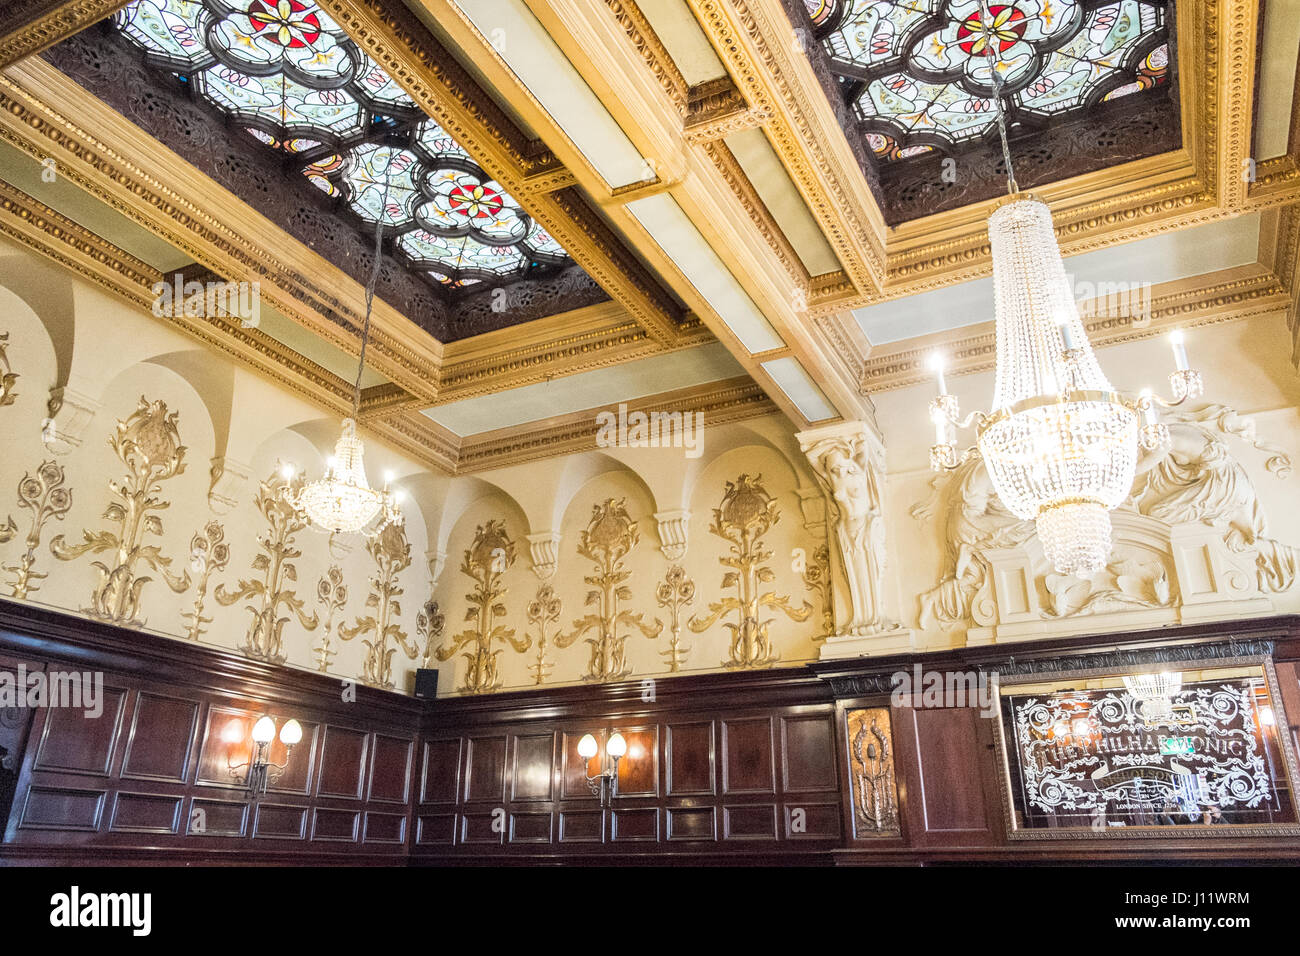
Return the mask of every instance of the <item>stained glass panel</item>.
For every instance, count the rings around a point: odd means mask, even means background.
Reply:
[[[311,0],[135,0],[113,18],[118,29],[151,63],[186,81],[197,99],[230,118],[265,147],[302,158],[301,172],[314,185],[341,202],[364,225],[381,220],[410,265],[440,283],[454,286],[521,277],[537,266],[568,263],[566,252],[433,120],[426,116],[379,65],[367,58],[339,26]]]
[[[1084,110],[1096,103],[1141,92],[1168,82],[1169,64],[1165,0],[1119,0],[1107,3],[1084,0],[804,0],[834,70],[844,81],[872,152],[889,162],[937,149],[952,153],[990,133],[994,124],[992,69],[1000,71],[1009,123],[1034,122]]]

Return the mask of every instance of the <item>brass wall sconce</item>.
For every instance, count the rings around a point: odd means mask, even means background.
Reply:
[[[601,805],[605,806],[607,790],[611,802],[618,794],[618,762],[627,754],[627,742],[621,733],[615,731],[607,741],[601,771],[594,776],[584,771],[588,785],[592,793],[600,797]],[[599,748],[596,738],[589,733],[581,738],[578,744],[578,753],[587,763],[598,754]]]
[[[271,763],[269,756],[270,745],[276,736],[276,722],[268,715],[264,715],[255,722],[250,735],[254,746],[251,759],[238,763],[232,762],[228,753],[227,764],[232,778],[238,779],[243,772],[246,795],[252,799],[265,793],[269,785],[278,781],[287,767],[293,748],[302,738],[302,727],[296,719],[287,720],[280,729],[279,738],[285,749],[284,763]],[[233,720],[223,730],[223,740],[232,746],[243,741],[243,721]]]

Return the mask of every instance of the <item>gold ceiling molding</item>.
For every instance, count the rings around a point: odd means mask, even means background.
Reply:
[[[683,133],[686,143],[693,145],[711,144],[732,134],[763,125],[772,115],[769,109],[751,107],[729,77],[725,76],[690,87],[690,100]]]
[[[669,346],[655,341],[618,303],[607,302],[540,319],[518,326],[485,333],[446,345],[437,405],[487,394],[703,345],[713,341],[711,333],[692,315],[683,322],[677,339]]]
[[[1104,314],[1104,298],[1081,303],[1080,314],[1093,346],[1117,345],[1158,335],[1174,326],[1197,327],[1285,311],[1288,307],[1288,294],[1278,276],[1262,264],[1235,267],[1157,286],[1153,291],[1149,316],[1135,315],[1128,310],[1114,314]],[[949,357],[949,376],[988,371],[996,366],[995,324],[991,321],[874,349],[862,368],[861,386],[864,394],[906,387],[929,380],[934,375],[925,364],[930,353],[938,349]]]
[[[606,6],[641,54],[646,66],[650,69],[664,91],[682,114],[694,112],[703,92],[699,86],[690,88],[650,23],[633,0],[605,0]]]
[[[1287,324],[1292,336],[1292,362],[1300,371],[1300,204],[1277,210],[1272,210],[1262,215],[1260,246],[1267,251],[1260,261],[1275,272],[1288,299],[1285,309]]]
[[[32,59],[8,68],[0,78],[0,137],[40,162],[52,157],[59,173],[111,207],[189,255],[206,268],[233,281],[260,281],[262,295],[292,320],[344,351],[355,351],[365,308],[362,286],[306,246],[289,235],[44,61]],[[430,372],[441,360],[439,344],[398,312],[376,298],[370,349],[375,370],[415,394],[432,401],[437,392]]]
[[[566,250],[577,263],[660,342],[671,342],[677,334],[675,304],[621,242],[571,190],[530,191],[528,176],[539,171],[535,150],[531,150],[522,133],[407,8],[377,0],[319,0],[319,4],[397,83],[498,181]]]
[[[701,26],[749,102],[775,110],[764,130],[842,261],[850,295],[842,285],[813,299],[817,310],[846,310],[987,275],[991,267],[985,224],[992,202],[976,204],[886,228],[821,88],[805,57],[795,55],[782,0],[688,0]],[[1205,0],[1197,4],[1177,4],[1179,69],[1185,149],[1053,183],[1035,191],[1051,204],[1062,249],[1067,256],[1300,199],[1300,174],[1295,153],[1259,164],[1254,184],[1242,177],[1243,160],[1248,159],[1256,52],[1258,0]],[[1293,105],[1293,128],[1300,114],[1300,100]],[[859,236],[855,242],[841,234],[846,228]]]
[[[598,447],[598,415],[603,412],[619,415],[619,403],[555,417],[551,419],[469,436],[461,441],[457,474],[465,474],[592,450]],[[758,385],[745,375],[736,378],[682,389],[621,403],[629,416],[633,413],[677,412],[683,415],[702,413],[704,427],[708,429],[776,412],[777,408]]]
[[[152,286],[162,279],[162,273],[8,183],[0,181],[0,233],[69,269],[83,279],[128,304],[150,311],[153,300]],[[350,408],[351,384],[259,331],[224,317],[188,317],[181,313],[162,319],[224,355],[255,370],[304,399],[335,414],[343,414]]]
[[[111,15],[126,4],[126,0],[11,0],[0,8],[0,69],[24,57],[38,53],[92,24]]]

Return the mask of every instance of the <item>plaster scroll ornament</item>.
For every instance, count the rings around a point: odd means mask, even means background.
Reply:
[[[551,531],[525,535],[528,543],[532,570],[539,580],[545,581],[553,577],[557,569],[561,536],[558,532]]]
[[[729,553],[719,558],[720,564],[730,569],[723,575],[722,588],[735,588],[736,594],[708,604],[709,615],[703,618],[693,616],[687,624],[694,633],[701,633],[725,616],[734,612],[738,620],[723,622],[731,636],[728,658],[722,662],[724,667],[742,669],[771,667],[779,658],[770,634],[770,627],[775,619],[760,617],[764,608],[778,609],[795,622],[807,621],[815,609],[805,601],[800,608],[793,607],[788,596],[763,589],[775,579],[775,574],[766,563],[773,555],[764,545],[763,538],[778,521],[780,514],[776,500],[763,487],[760,475],[743,474],[734,482],[727,482],[722,503],[714,511],[710,532],[730,543]]]
[[[292,502],[301,491],[302,477],[286,466],[277,466],[276,470],[260,484],[254,503],[268,525],[257,541],[260,551],[253,559],[252,570],[261,574],[261,578],[240,579],[234,589],[229,591],[220,583],[213,594],[221,605],[228,606],[242,599],[252,599],[245,607],[253,617],[241,651],[250,658],[281,664],[287,659],[283,647],[283,629],[293,615],[305,630],[315,630],[319,623],[317,613],[305,611],[305,601],[288,585],[297,580],[296,560],[303,553],[294,546],[295,537],[308,525]]]
[[[585,634],[590,651],[585,681],[610,681],[626,677],[632,671],[626,660],[626,642],[631,633],[623,628],[635,628],[648,638],[656,638],[662,631],[662,622],[656,617],[651,625],[644,622],[642,613],[621,608],[621,604],[631,600],[632,592],[627,583],[631,576],[624,563],[640,539],[637,524],[628,514],[624,500],[608,499],[595,506],[587,528],[580,533],[578,553],[594,563],[594,572],[582,579],[595,589],[588,592],[585,605],[596,610],[573,622],[574,630],[566,635],[556,635],[555,646],[564,649]]]
[[[191,610],[182,614],[182,619],[188,622],[186,635],[189,640],[198,641],[205,632],[205,625],[212,623],[212,618],[203,614],[209,580],[213,572],[220,572],[227,566],[230,556],[229,545],[224,539],[224,527],[214,519],[207,523],[201,532],[196,532],[191,540],[190,569],[196,576],[196,598]]]
[[[1254,573],[1248,589],[1273,594],[1293,588],[1300,569],[1300,550],[1270,537],[1254,482],[1226,439],[1235,438],[1266,454],[1265,471],[1281,479],[1290,475],[1291,460],[1283,450],[1257,439],[1254,423],[1226,406],[1211,404],[1198,409],[1167,412],[1162,419],[1170,434],[1169,445],[1141,456],[1129,496],[1115,511],[1120,523],[1126,514],[1157,522],[1156,528],[1199,527],[1213,529],[1228,552],[1240,558]],[[946,480],[941,477],[932,482],[933,494],[911,510],[917,520],[937,519],[944,543],[943,573],[938,583],[920,597],[920,624],[952,629],[998,625],[1000,613],[990,556],[1024,546],[1035,534],[1033,520],[1018,520],[1002,506],[981,460],[977,456],[960,464]],[[1044,594],[1043,618],[1177,606],[1180,598],[1166,530],[1160,552],[1140,551],[1120,535],[1113,558],[1099,571],[1085,577],[1044,573],[1038,577]]]
[[[63,468],[51,460],[40,463],[35,475],[25,474],[18,484],[17,494],[19,506],[30,511],[32,515],[26,540],[26,550],[15,564],[6,565],[3,569],[11,575],[9,596],[23,600],[32,592],[39,590],[38,582],[49,575],[33,570],[44,524],[51,519],[62,520],[72,505],[72,491],[64,487],[65,475]],[[17,525],[10,516],[5,527],[0,528],[0,543],[6,543],[17,533]]]
[[[436,660],[436,651],[443,638],[446,618],[440,607],[439,602],[431,598],[425,602],[417,615],[416,624],[417,635],[423,642],[423,653],[420,666],[424,668],[432,668]]]
[[[331,565],[317,583],[317,603],[323,605],[326,611],[320,642],[312,649],[317,659],[317,671],[324,673],[328,672],[332,659],[337,653],[332,646],[332,638],[335,633],[334,624],[335,615],[343,610],[348,598],[348,588],[345,582],[341,568],[337,565]]]
[[[562,604],[560,598],[555,595],[554,588],[548,584],[543,584],[538,590],[534,598],[526,607],[526,614],[529,624],[539,631],[536,638],[529,637],[537,647],[537,652],[529,668],[533,676],[535,685],[541,686],[554,669],[554,663],[548,660],[546,655],[550,638],[547,631],[553,626],[558,625],[562,612]]]
[[[169,412],[164,401],[149,401],[142,396],[136,410],[124,420],[119,420],[109,443],[128,472],[122,481],[110,480],[109,487],[112,498],[103,515],[114,527],[96,532],[84,531],[82,543],[68,546],[60,534],[50,541],[52,554],[67,562],[87,553],[110,553],[109,560],[92,562],[99,574],[99,583],[85,612],[95,619],[115,624],[142,625],[140,594],[153,577],[137,573],[141,562],[162,578],[175,593],[183,593],[190,585],[188,570],[178,577],[170,571],[172,559],[163,555],[159,545],[145,543],[149,537],[162,537],[164,527],[158,513],[171,505],[160,497],[163,482],[184,472],[186,448],[181,444],[177,424],[178,412]]]
[[[411,564],[411,548],[406,536],[404,523],[399,511],[378,533],[366,539],[366,549],[375,563],[376,573],[370,578],[371,590],[367,597],[366,606],[372,613],[364,617],[358,617],[352,626],[340,624],[338,634],[342,640],[349,641],[361,635],[367,651],[363,664],[362,678],[367,684],[384,689],[393,689],[392,658],[399,648],[411,659],[415,659],[420,650],[399,624],[401,609],[398,598],[405,590],[398,584],[398,576]]]
[[[17,397],[14,388],[19,375],[13,371],[7,355],[7,349],[10,333],[4,331],[0,336],[0,407],[13,404]]]
[[[504,574],[516,562],[516,543],[508,537],[504,523],[497,518],[477,527],[472,544],[464,553],[460,571],[475,582],[474,590],[465,597],[468,603],[465,619],[472,626],[452,636],[436,652],[437,660],[446,661],[459,652],[468,663],[460,690],[467,693],[486,693],[498,689],[502,682],[497,662],[504,649],[494,646],[505,642],[520,653],[525,653],[531,644],[528,638],[516,638],[514,629],[497,622],[506,616]]]
[[[670,561],[677,562],[683,559],[687,551],[690,511],[680,509],[654,513],[660,544],[660,551]]]

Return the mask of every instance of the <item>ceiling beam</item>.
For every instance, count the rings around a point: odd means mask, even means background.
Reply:
[[[23,58],[38,53],[79,31],[111,15],[126,5],[126,0],[9,0],[0,6],[0,69]]]

